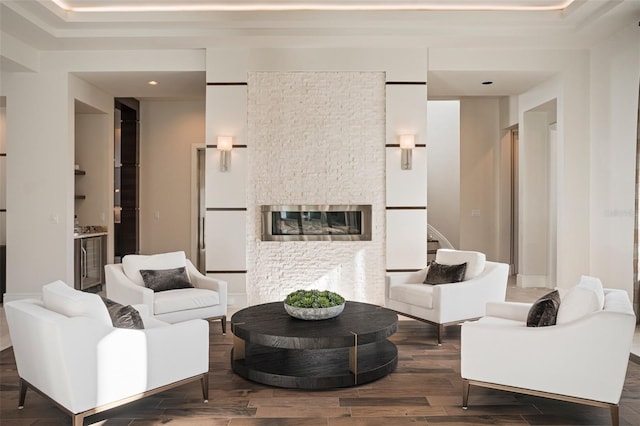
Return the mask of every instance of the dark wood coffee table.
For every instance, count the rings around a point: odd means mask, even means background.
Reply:
[[[277,387],[307,389],[323,389],[358,385],[376,380],[392,372],[397,365],[397,347],[386,339],[397,331],[397,313],[379,306],[357,302],[346,302],[344,310],[338,317],[325,320],[309,321],[295,319],[287,314],[281,301],[248,307],[231,316],[231,329],[234,336],[234,345],[231,355],[232,368],[235,373],[249,380]]]

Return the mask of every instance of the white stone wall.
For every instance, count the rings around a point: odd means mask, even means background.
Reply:
[[[381,72],[249,72],[247,117],[249,153],[247,183],[247,296],[249,305],[281,300],[291,291],[301,288],[327,289],[341,293],[346,299],[380,304],[384,304],[385,258],[385,74]],[[372,204],[372,241],[347,242],[343,241],[264,242],[260,240],[261,228],[260,206],[271,204]]]

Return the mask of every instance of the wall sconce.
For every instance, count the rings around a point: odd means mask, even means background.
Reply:
[[[233,145],[233,136],[217,136],[217,148],[220,152],[220,171],[225,172],[229,170],[230,157],[230,153],[232,149]]]
[[[399,136],[399,145],[401,149],[401,170],[412,170],[412,151],[415,146],[415,135],[411,134],[404,134]]]

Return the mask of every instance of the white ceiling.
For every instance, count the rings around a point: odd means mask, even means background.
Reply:
[[[202,49],[209,47],[387,47],[554,49],[587,49],[624,26],[640,21],[640,0],[474,0],[399,0],[391,1],[369,0],[320,1],[278,0],[267,2],[255,0],[218,1],[202,0],[1,0],[0,5],[0,30],[37,50]],[[205,97],[205,72],[189,73],[82,73],[80,77],[114,95],[144,98],[182,98]],[[419,10],[363,11],[309,10],[275,11],[137,11],[84,12],[69,10],[74,7],[125,6],[199,7],[205,9],[222,3],[238,5],[270,4],[274,5],[326,4],[360,6],[365,3],[376,5],[417,5],[423,8],[441,5],[478,6],[485,9],[490,5],[541,6],[570,4],[562,10],[542,11],[439,11]],[[550,76],[544,73],[520,72],[453,71],[439,70],[428,73],[429,97],[484,96],[502,96],[521,93]],[[152,78],[159,81],[159,86],[151,87],[145,83]],[[481,85],[486,80],[494,81],[494,85]],[[3,65],[2,71],[11,71],[10,67]]]

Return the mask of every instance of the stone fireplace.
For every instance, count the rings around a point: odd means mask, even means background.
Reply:
[[[249,305],[281,300],[291,291],[301,288],[315,288],[336,291],[348,299],[380,304],[384,302],[385,250],[385,74],[381,72],[249,72],[247,82],[247,108],[248,144],[252,149],[247,168],[247,299]],[[267,239],[263,233],[263,223],[273,231],[275,215],[279,231]],[[367,206],[357,214],[352,214],[347,206]],[[366,226],[368,232],[354,231],[352,225]],[[283,206],[296,207],[290,210],[275,210]],[[332,212],[327,206],[343,207]],[[299,208],[311,205],[311,210]]]

